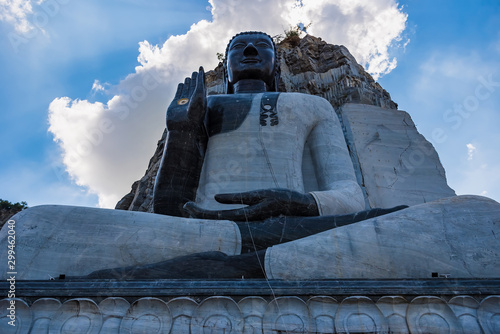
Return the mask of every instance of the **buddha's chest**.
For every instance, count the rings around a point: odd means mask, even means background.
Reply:
[[[280,140],[279,146],[284,147],[289,146],[285,143],[291,140],[303,143],[314,125],[314,120],[304,115],[304,111],[294,107],[293,103],[288,103],[286,96],[276,93],[240,94],[209,97],[206,125],[210,140],[220,136],[229,140],[233,137],[233,141],[228,145],[235,145],[243,142],[254,141],[263,136],[268,140]]]
[[[247,100],[236,98],[220,104],[212,104],[207,122],[207,128],[210,136],[204,162],[204,174],[202,178],[203,183],[221,185],[246,189],[253,189],[275,187],[284,187],[297,190],[302,189],[302,160],[306,141],[313,125],[311,119],[305,120],[300,117],[300,113],[281,96],[274,104],[271,100],[271,108],[266,108],[266,103],[262,103],[262,94],[258,94]],[[221,181],[222,174],[225,181]]]

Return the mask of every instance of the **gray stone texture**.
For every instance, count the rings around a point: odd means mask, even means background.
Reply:
[[[175,298],[169,301],[150,297],[139,298],[131,303],[120,297],[109,297],[98,303],[86,298],[75,298],[62,302],[52,298],[38,299],[30,306],[21,299],[16,299],[16,328],[7,324],[6,306],[10,303],[7,299],[0,300],[0,333],[104,333],[108,334],[141,333],[224,333],[229,334],[252,333],[394,333],[498,333],[500,329],[500,296],[476,297],[464,295],[456,296],[449,300],[436,296],[427,295],[410,298],[384,296],[376,300],[363,296],[353,296],[338,300],[325,296],[314,296],[304,299],[294,296],[286,296],[267,299],[259,297],[246,297],[240,300],[222,296],[213,296],[200,301],[187,297]]]
[[[265,271],[268,278],[273,279],[300,280],[312,279],[391,278],[431,278],[433,273],[449,276],[455,278],[486,278],[500,277],[500,204],[493,200],[478,196],[456,196],[424,204],[416,205],[400,211],[341,227],[297,240],[271,247],[266,251]]]
[[[136,265],[142,265],[166,260],[170,258],[206,251],[220,251],[230,255],[239,254],[241,249],[241,239],[239,230],[236,224],[229,221],[197,220],[138,212],[80,207],[47,205],[29,208],[11,218],[15,221],[16,243],[16,280],[46,280],[52,277],[58,278],[60,274],[75,276],[87,275],[96,270]],[[9,229],[3,228],[0,232],[0,257],[7,259]],[[5,278],[8,273],[6,260],[2,265],[1,277]]]
[[[437,153],[432,146],[417,130],[409,114],[400,110],[386,109],[371,105],[355,104],[346,104],[338,109],[340,118],[343,122],[346,139],[350,150],[353,163],[358,174],[358,181],[364,188],[369,207],[391,207],[399,205],[412,205],[429,202],[437,199],[454,196],[455,192],[447,185],[444,169],[441,164]]]

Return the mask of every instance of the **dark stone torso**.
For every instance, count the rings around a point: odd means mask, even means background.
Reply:
[[[249,113],[255,93],[247,93],[245,94],[217,95],[208,97],[208,111],[206,117],[207,130],[210,137],[217,134],[229,132],[238,128],[243,122]],[[278,93],[266,93],[269,94],[280,94]]]

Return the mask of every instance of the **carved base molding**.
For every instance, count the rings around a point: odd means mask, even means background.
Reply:
[[[288,281],[244,280],[210,281],[162,280],[148,281],[117,281],[103,280],[81,281],[68,280],[58,281],[17,281],[16,287],[15,310],[15,327],[8,323],[12,321],[11,300],[7,298],[0,300],[0,333],[227,333],[500,333],[500,279],[469,280],[451,279],[433,279],[429,280],[358,280]],[[9,291],[9,284],[3,281],[0,285],[1,291]]]

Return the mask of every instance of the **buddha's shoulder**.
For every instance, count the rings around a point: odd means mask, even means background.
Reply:
[[[327,100],[319,96],[302,93],[296,92],[269,92],[266,94],[274,95],[278,95],[282,98],[303,100],[314,101],[318,103],[329,103]],[[207,98],[214,101],[221,100],[229,100],[247,98],[252,99],[264,93],[260,93],[256,94],[254,93],[252,94],[219,94],[209,95]]]
[[[257,94],[218,94],[216,95],[211,95],[207,96],[207,102],[209,106],[217,106],[232,105],[236,103],[238,104],[245,103],[251,103],[255,98]]]
[[[326,108],[331,109],[332,107],[330,103],[324,98],[319,96],[301,93],[295,92],[284,92],[280,94],[280,101],[288,101],[291,103],[305,103],[314,105],[319,107],[322,106]]]
[[[319,96],[294,92],[270,92],[271,95],[279,95],[278,101],[279,105],[288,105],[292,106],[308,107],[321,110],[328,111],[328,112],[333,111],[333,108],[327,100]],[[218,95],[212,95],[208,96],[208,102],[209,106],[226,105],[233,105],[233,103],[241,104],[244,103],[250,103],[263,94],[222,94]]]
[[[246,100],[250,100],[254,98],[256,94],[216,94],[212,95],[208,95],[207,98],[208,102],[217,103],[219,103],[227,101],[231,101],[242,100],[242,99]]]
[[[314,115],[318,119],[330,119],[336,113],[329,101],[319,96],[301,93],[281,93],[278,101],[278,105],[280,108],[284,108],[298,112],[303,112],[307,111],[309,114]]]

